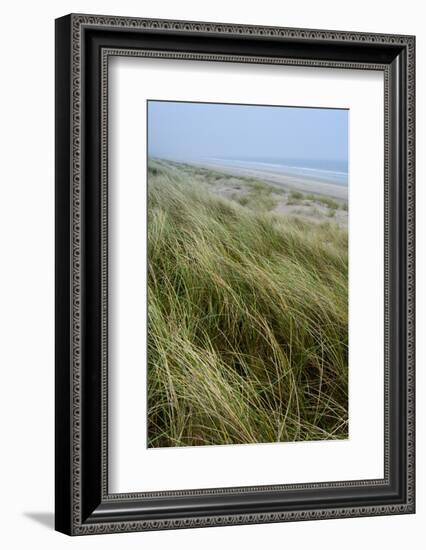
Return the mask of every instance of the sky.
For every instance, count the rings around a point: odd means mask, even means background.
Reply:
[[[168,159],[189,160],[212,158],[247,160],[272,159],[302,159],[348,161],[348,111],[341,109],[326,109],[202,103],[157,101],[148,101],[148,151],[150,156]]]

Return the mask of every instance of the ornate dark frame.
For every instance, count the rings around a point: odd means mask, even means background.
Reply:
[[[72,14],[56,20],[56,446],[56,530],[72,535],[363,516],[414,513],[414,273],[415,37],[407,36],[146,19]],[[385,274],[385,378],[384,382],[385,404],[384,479],[359,481],[124,494],[109,494],[107,474],[107,307],[107,137],[108,105],[107,88],[108,58],[112,55],[121,55],[254,63],[295,64],[305,66],[335,67],[383,71],[385,79]]]

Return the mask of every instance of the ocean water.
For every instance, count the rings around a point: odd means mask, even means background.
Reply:
[[[284,173],[296,176],[310,178],[344,186],[348,186],[348,162],[344,160],[304,159],[268,158],[263,158],[237,159],[223,158],[221,159],[214,159],[230,165],[279,173]]]

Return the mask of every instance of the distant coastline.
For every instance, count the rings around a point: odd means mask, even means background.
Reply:
[[[226,159],[209,158],[205,159],[186,161],[189,164],[219,171],[231,175],[257,178],[276,186],[291,190],[298,191],[305,193],[312,193],[338,199],[344,200],[348,200],[347,174],[344,172],[339,172],[303,167],[291,166],[255,161],[246,161]]]
[[[215,160],[211,158],[206,161],[182,161],[154,158],[149,160],[156,166],[174,176],[190,180],[195,176],[201,188],[207,184],[205,191],[256,210],[263,209],[277,215],[294,217],[315,223],[327,222],[336,224],[341,228],[348,228],[348,186],[338,185],[312,177],[290,174],[284,171],[285,167],[269,171],[262,165],[249,166],[228,160],[224,163],[222,159]]]
[[[339,185],[347,186],[348,182],[348,174],[347,170],[341,170],[344,167],[330,161],[330,163],[312,162],[302,159],[282,160],[266,159],[262,160],[258,159],[228,159],[212,158],[211,160],[231,165],[270,171],[276,173],[280,173],[284,172],[295,176],[306,177],[322,181]]]

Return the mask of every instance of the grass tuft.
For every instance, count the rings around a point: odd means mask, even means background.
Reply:
[[[318,224],[271,214],[261,207],[257,210],[209,193],[207,185],[201,185],[195,176],[163,162],[151,161],[149,166],[148,255],[148,447],[154,447],[338,439],[348,437],[348,369],[348,284],[347,232],[330,223]]]

